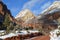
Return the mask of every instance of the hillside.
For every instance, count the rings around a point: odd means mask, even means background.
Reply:
[[[11,14],[10,10],[9,10],[5,4],[1,1],[0,2],[0,30],[6,30],[7,32],[11,32],[9,31],[14,29],[16,25],[20,25],[21,23],[21,21],[18,22]]]
[[[33,27],[35,29],[40,29],[45,31],[43,32],[49,33],[50,31],[55,29],[58,28],[58,23],[59,21],[57,20],[60,20],[60,5],[59,7],[60,2],[59,1],[55,1],[52,5],[42,12],[42,14],[38,16],[37,17],[30,20],[26,23],[25,24],[26,26]],[[57,21],[58,21],[58,22],[57,23]]]

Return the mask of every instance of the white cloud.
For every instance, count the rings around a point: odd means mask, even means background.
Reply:
[[[40,8],[43,10],[47,8],[51,5],[51,2],[50,1],[46,3]]]
[[[23,9],[27,9],[26,8],[30,9],[35,6],[35,4],[39,2],[40,3],[44,0],[30,0],[30,1],[24,4]]]
[[[31,9],[32,11],[35,15],[39,15],[38,14],[42,12],[40,11],[42,11],[48,7],[50,6],[51,2],[49,1],[41,6],[40,5],[43,1],[44,3],[44,0],[30,0],[29,2],[25,3],[22,9],[27,9],[27,7],[30,11]],[[36,6],[40,6],[40,7],[36,9],[32,10],[34,7]],[[36,4],[38,3],[39,5]]]
[[[37,15],[38,15],[47,8],[51,5],[51,2],[50,1],[48,2],[41,6],[42,7],[37,10],[35,10],[32,12],[36,14]]]

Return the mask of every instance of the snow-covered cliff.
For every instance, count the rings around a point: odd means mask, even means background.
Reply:
[[[51,36],[50,34],[50,40],[60,40],[60,29],[59,28],[60,26],[58,26],[58,29],[56,29],[50,32]]]

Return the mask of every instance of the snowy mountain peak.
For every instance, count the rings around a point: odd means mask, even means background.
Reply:
[[[59,9],[60,7],[60,1],[56,1],[52,3],[53,4],[48,7],[48,8],[41,12],[41,13],[45,13],[44,14],[49,12],[50,11],[54,9]]]
[[[60,8],[60,1],[56,1],[50,6],[53,8]]]
[[[28,9],[26,9],[21,11],[16,15],[15,19],[16,18],[20,18],[24,16],[25,16],[26,13],[31,11]]]
[[[29,19],[34,18],[36,16],[28,9],[24,9],[26,10],[23,10],[17,14],[17,17],[16,15],[15,19],[20,20],[20,19],[24,21],[28,20]]]

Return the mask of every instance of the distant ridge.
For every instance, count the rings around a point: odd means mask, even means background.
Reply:
[[[59,9],[60,7],[60,1],[54,1],[56,2],[52,2],[54,3],[49,7],[48,8],[41,12],[42,15],[43,13],[43,15],[49,12],[54,9]]]

